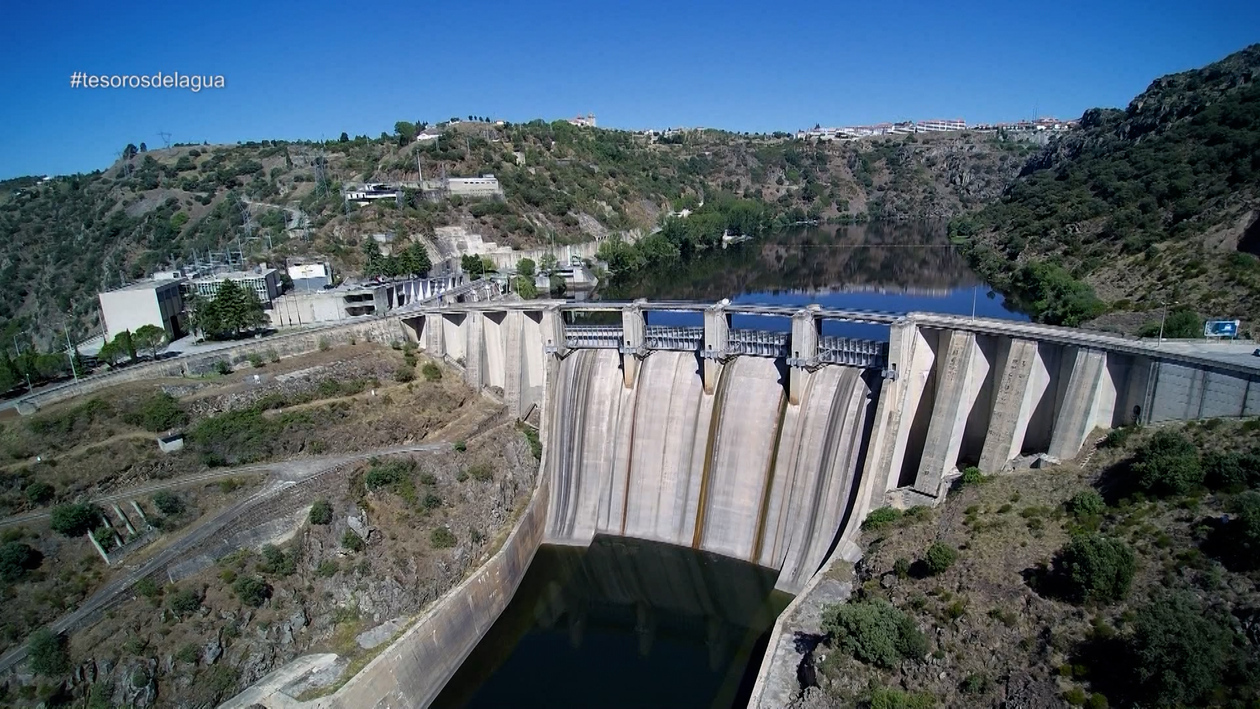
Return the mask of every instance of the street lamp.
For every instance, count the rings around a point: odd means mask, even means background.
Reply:
[[[1168,307],[1170,305],[1176,305],[1177,301],[1169,302],[1161,302],[1162,310],[1161,321],[1158,339],[1157,343],[1157,347],[1162,346],[1165,325]]]

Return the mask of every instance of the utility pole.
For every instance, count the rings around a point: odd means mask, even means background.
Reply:
[[[78,375],[74,360],[75,350],[68,333],[68,328],[63,320],[63,330],[67,343],[67,356],[69,360],[74,380],[77,385],[78,382]]]
[[[1162,346],[1168,305],[1173,305],[1177,304],[1175,300],[1174,302],[1161,302],[1162,310],[1161,321],[1157,345],[1157,348]]]
[[[972,303],[971,318],[973,321],[975,320],[976,312],[977,292],[978,286],[973,285],[973,296]]]

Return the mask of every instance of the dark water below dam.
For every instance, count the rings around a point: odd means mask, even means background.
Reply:
[[[659,543],[615,537],[596,537],[590,548],[541,546],[511,603],[440,694],[432,706],[481,708],[670,707],[678,709],[745,706],[774,622],[791,597],[774,590],[776,572],[715,554]]]

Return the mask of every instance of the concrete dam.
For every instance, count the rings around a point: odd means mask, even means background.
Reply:
[[[818,570],[833,559],[857,560],[856,531],[869,510],[887,505],[937,504],[962,465],[997,473],[1017,457],[1040,453],[1062,460],[1074,458],[1093,429],[1135,423],[1260,414],[1260,361],[1214,350],[1164,349],[1154,342],[1030,323],[918,313],[884,313],[791,307],[673,302],[586,303],[534,302],[447,305],[391,317],[422,351],[457,367],[468,385],[504,402],[512,416],[536,424],[543,444],[539,485],[508,539],[481,567],[423,614],[401,637],[319,706],[332,707],[428,707],[507,607],[542,543],[587,547],[611,536],[684,547],[758,565],[772,573],[776,588],[796,594],[818,582]],[[888,328],[888,341],[853,340],[828,334],[830,322],[879,324]],[[654,321],[658,312],[688,313],[703,326],[681,328]],[[790,637],[772,635],[762,672]],[[685,586],[699,581],[681,573],[664,581]],[[752,704],[771,706],[757,683]]]
[[[942,497],[952,475],[969,464],[994,473],[1019,456],[1044,454],[1063,461],[1075,456],[1092,430],[1131,423],[1260,413],[1256,367],[1161,351],[1151,343],[1085,331],[990,319],[767,306],[638,301],[631,303],[512,304],[456,305],[404,317],[405,330],[422,348],[461,367],[468,384],[497,392],[519,418],[536,414],[547,449],[544,472],[551,483],[544,542],[587,546],[598,535],[614,535],[692,547],[776,569],[779,589],[795,594],[875,506],[933,504]],[[828,321],[874,323],[889,327],[889,341],[854,340],[822,334]],[[652,312],[690,312],[704,320],[699,328],[650,325]],[[777,318],[779,330],[732,327],[732,315]],[[605,324],[582,324],[581,317],[594,314]]]

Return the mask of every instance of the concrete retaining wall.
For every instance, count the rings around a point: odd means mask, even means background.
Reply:
[[[435,699],[450,678],[507,606],[542,541],[549,495],[548,479],[542,476],[524,514],[501,549],[471,576],[447,594],[408,631],[370,663],[322,706],[344,709],[426,707]]]
[[[40,408],[62,401],[132,381],[203,374],[213,372],[218,362],[225,361],[235,365],[247,362],[250,355],[257,354],[266,360],[272,351],[282,357],[301,355],[319,350],[321,341],[331,346],[347,344],[353,340],[384,342],[405,339],[405,334],[397,318],[391,317],[345,325],[338,325],[246,341],[239,344],[209,352],[193,354],[137,365],[120,370],[83,378],[76,384],[71,384],[25,397],[21,403]],[[33,413],[35,409],[19,406],[19,413]]]

